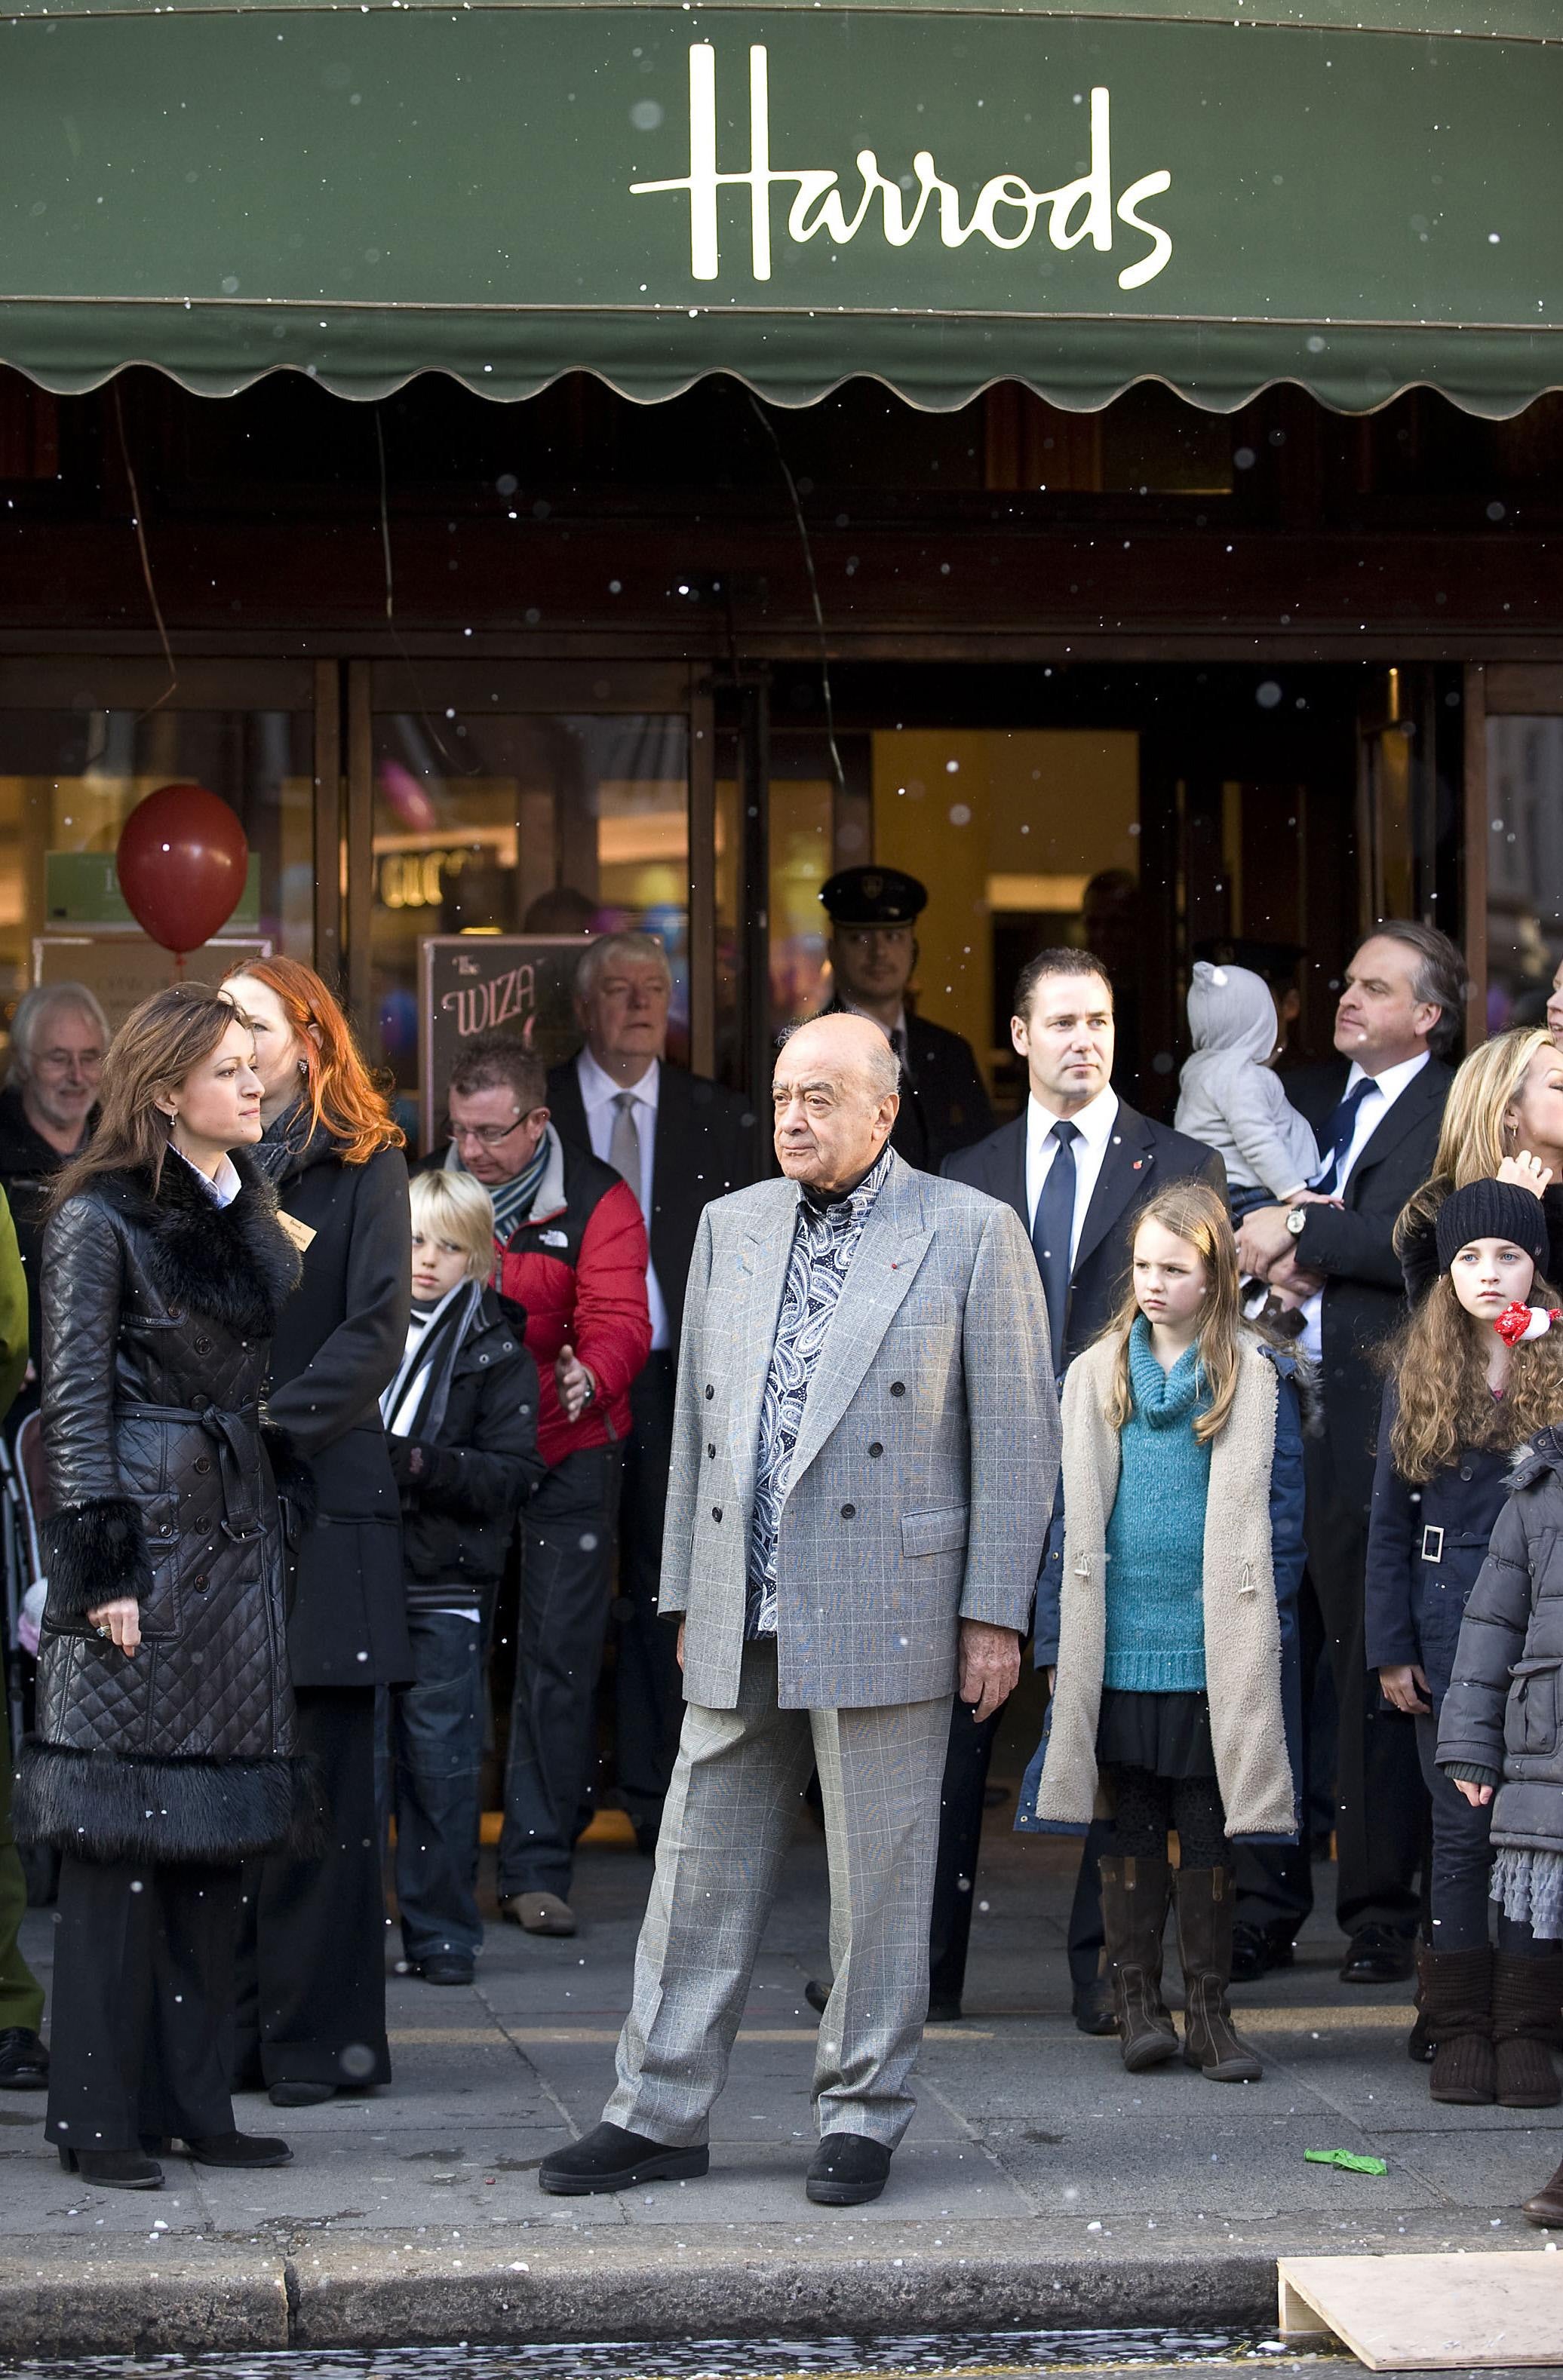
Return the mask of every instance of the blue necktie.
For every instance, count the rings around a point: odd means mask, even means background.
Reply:
[[[1333,1195],[1338,1187],[1343,1166],[1353,1137],[1359,1108],[1365,1096],[1378,1087],[1373,1077],[1364,1077],[1341,1099],[1326,1123],[1323,1163],[1308,1187],[1325,1195]]]
[[[1077,1126],[1062,1119],[1052,1127],[1051,1135],[1057,1149],[1042,1187],[1032,1224],[1032,1244],[1044,1287],[1049,1322],[1053,1366],[1056,1375],[1064,1369],[1064,1335],[1070,1275],[1077,1172],[1072,1143],[1081,1136]]]

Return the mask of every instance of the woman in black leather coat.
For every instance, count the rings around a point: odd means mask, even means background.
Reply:
[[[277,2107],[321,2103],[340,2087],[385,2083],[391,2078],[385,2023],[385,1919],[375,1793],[375,1688],[409,1682],[413,1675],[401,1557],[400,1504],[378,1405],[404,1351],[410,1301],[410,1226],[402,1135],[365,1068],[342,1012],[319,977],[296,960],[262,959],[230,978],[226,988],[255,1023],[264,1133],[256,1156],[278,1187],[284,1220],[305,1244],[302,1287],[284,1313],[274,1346],[269,1409],[314,1468],[319,1514],[300,1541],[287,1644],[304,1748],[318,1777],[330,1827],[321,1856],[274,1855],[252,1876],[238,2002],[236,2082],[266,2085]]]
[[[242,1861],[287,1837],[305,1797],[283,1640],[284,1543],[278,1486],[299,1495],[308,1475],[263,1428],[261,1407],[271,1335],[299,1273],[270,1187],[245,1150],[261,1134],[252,1032],[231,1002],[201,985],[154,994],[124,1025],[105,1060],[102,1122],[89,1150],[62,1173],[44,1241],[43,1430],[51,1508],[43,1531],[49,1585],[39,1659],[37,1741],[22,1755],[17,1832],[62,1852],[47,2132],[68,2169],[104,2186],[155,2188],[164,2177],[147,2145],[180,2139],[197,2162],[232,2167],[287,2163],[286,2143],[238,2136],[219,2046],[230,1990]]]

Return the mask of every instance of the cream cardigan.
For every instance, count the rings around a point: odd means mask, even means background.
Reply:
[[[1270,1494],[1279,1385],[1274,1363],[1250,1340],[1244,1340],[1236,1395],[1227,1424],[1213,1443],[1204,1539],[1203,1599],[1206,1670],[1216,1769],[1228,1838],[1290,1838],[1297,1828],[1296,1792],[1287,1747],[1279,1624],[1272,1555]],[[1105,1340],[1082,1353],[1069,1369],[1062,1402],[1065,1540],[1056,1683],[1035,1816],[1045,1825],[1079,1829],[1104,1814],[1095,1754],[1105,1661],[1105,1533],[1118,1481],[1118,1439],[1104,1411],[1117,1351]]]

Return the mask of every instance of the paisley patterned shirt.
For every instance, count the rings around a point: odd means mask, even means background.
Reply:
[[[760,1415],[755,1494],[751,1522],[746,1638],[775,1636],[777,1631],[775,1571],[779,1526],[811,1378],[824,1342],[865,1222],[890,1168],[888,1143],[861,1182],[847,1196],[824,1205],[800,1191],[794,1235]]]

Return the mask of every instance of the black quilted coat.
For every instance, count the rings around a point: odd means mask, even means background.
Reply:
[[[1508,1500],[1495,1525],[1487,1558],[1465,1607],[1452,1677],[1439,1717],[1438,1762],[1481,1767],[1499,1783],[1492,1812],[1491,1839],[1496,1847],[1563,1852],[1563,1432],[1554,1427],[1516,1455]]]
[[[299,1276],[299,1258],[276,1220],[274,1192],[240,1150],[238,1196],[220,1209],[183,1159],[169,1153],[154,1196],[145,1177],[117,1172],[102,1175],[51,1219],[43,1241],[44,1395],[41,1413],[52,1511],[43,1529],[49,1587],[39,1657],[36,1741],[23,1754],[16,1818],[22,1838],[103,1860],[228,1863],[279,1842],[292,1828],[304,1793],[284,1645],[284,1539],[278,1491],[302,1500],[309,1475],[285,1446],[263,1437],[261,1410],[272,1331]],[[91,1627],[87,1612],[125,1595],[141,1605],[140,1650],[127,1658]]]

